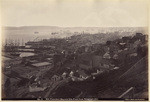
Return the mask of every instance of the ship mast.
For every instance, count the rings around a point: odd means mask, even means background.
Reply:
[[[7,41],[7,38],[6,38],[5,42],[6,40],[5,45],[6,47],[8,42]]]
[[[18,39],[17,41],[17,45],[20,46],[20,40]]]
[[[24,46],[24,41],[22,37],[22,46]]]

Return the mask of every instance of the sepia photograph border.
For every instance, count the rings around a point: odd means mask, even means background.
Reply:
[[[97,100],[95,101],[106,102],[114,102],[112,101],[117,102],[115,101],[120,102],[125,102],[123,101],[130,102],[149,102],[150,94],[149,95],[150,91],[149,88],[150,86],[149,81],[150,81],[149,68],[150,65],[149,60],[150,55],[149,54],[150,53],[149,49],[150,45],[149,43],[150,43],[149,41],[150,37],[149,39],[150,27],[150,1],[148,0],[98,0],[101,1],[112,1],[110,2],[114,1],[113,2],[125,1],[129,1],[133,2],[140,1],[147,2],[147,3],[149,6],[147,11],[148,17],[147,16],[148,27],[148,31],[146,31],[148,35],[148,80],[149,80],[148,82],[148,96],[149,96],[148,100],[142,99],[144,100],[140,99],[132,99],[122,100],[115,98],[117,99],[103,99]],[[0,38],[1,39],[0,46],[1,51],[0,52],[1,55],[2,56],[2,39],[3,41],[5,38],[2,34],[6,33],[4,31],[3,33],[2,26],[3,28],[3,23],[1,23],[1,22],[6,21],[8,20],[6,19],[1,16],[4,13],[2,13],[3,11],[1,9],[1,1],[3,0],[0,0]],[[86,99],[77,100],[75,99],[59,99],[57,100],[45,98],[45,99],[40,98],[42,99],[37,99],[37,101],[41,102],[48,101],[54,101],[52,102],[61,101],[68,102],[73,101],[71,102],[80,101],[87,101],[92,102],[96,100]],[[28,100],[28,99],[23,100],[25,99],[11,100],[4,100],[1,98],[1,102],[2,101],[12,101],[10,102],[17,101],[22,101],[26,102],[31,101],[29,102],[34,102],[36,101],[34,98],[33,100],[31,99]],[[1,57],[0,56],[0,64],[1,68],[3,64],[2,62],[2,58],[3,57]],[[2,87],[1,85],[0,88],[1,86],[0,90],[1,92],[0,97],[3,97],[2,96]],[[3,78],[2,74],[1,74],[0,79],[1,77],[1,81],[0,82],[2,86],[2,78]],[[88,2],[94,1],[92,0],[85,0]],[[50,1],[48,0],[43,0],[44,2],[46,1]],[[2,68],[1,69],[0,73],[2,73]],[[62,0],[64,2],[68,0]],[[71,0],[73,1],[75,0]],[[140,14],[139,15],[140,17]]]

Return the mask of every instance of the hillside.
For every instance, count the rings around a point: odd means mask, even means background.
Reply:
[[[133,92],[134,96],[133,96],[136,100],[136,98],[140,98],[144,99],[148,97],[148,85],[147,87],[148,83],[148,73],[147,62],[147,58],[145,57],[140,60],[133,66],[122,75],[120,76],[118,81],[114,83],[114,87],[113,88],[109,88],[105,91],[101,97],[106,98],[114,98],[118,97],[130,88],[133,87],[134,89],[134,94]],[[125,96],[121,98],[128,98],[128,95]]]

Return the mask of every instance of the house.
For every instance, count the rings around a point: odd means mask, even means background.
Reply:
[[[65,50],[61,50],[63,51],[61,53],[65,55],[65,58],[69,53],[69,51]]]
[[[133,38],[134,40],[141,39],[144,35],[141,33],[136,33],[136,34]]]
[[[75,78],[76,77],[79,77],[79,74],[77,69],[74,73]]]
[[[53,63],[53,58],[46,58],[47,63],[48,62]]]
[[[107,64],[103,64],[103,67],[107,69],[109,68],[109,65]]]
[[[112,69],[116,70],[120,68],[119,67],[115,67]]]
[[[141,44],[141,40],[136,40],[133,45],[134,49],[135,48],[139,47],[137,46]]]
[[[89,53],[83,53],[85,54],[80,54],[77,59],[77,61],[79,68],[87,70],[91,69],[95,67],[98,67],[99,65],[100,60],[101,62],[102,57],[100,56]]]
[[[61,77],[57,75],[53,75],[51,79],[53,82],[60,81],[61,79]]]
[[[119,43],[119,49],[124,49],[126,47],[126,43],[121,43],[123,42]]]
[[[100,74],[104,72],[102,70],[98,70],[94,73],[91,73],[91,75],[95,76]]]
[[[104,46],[104,50],[105,52],[109,52],[110,50],[109,46]]]
[[[83,79],[87,79],[88,77],[88,75],[83,71],[85,70],[78,70],[79,76],[79,77]]]
[[[82,54],[78,56],[77,61],[79,65],[80,68],[87,69],[91,69],[92,67],[92,55],[90,54]]]
[[[69,75],[71,77],[73,77],[74,73],[72,70]]]
[[[62,78],[65,79],[67,78],[67,73],[65,71],[62,75]]]
[[[92,68],[98,68],[99,66],[99,62],[101,62],[102,58],[102,56],[94,55],[92,57]]]
[[[85,46],[85,52],[91,52],[92,50],[91,46]]]
[[[137,56],[137,53],[131,53],[130,56],[131,58],[132,56],[135,57]]]
[[[134,48],[133,47],[133,43],[127,43],[125,47],[129,49],[129,50],[133,50]]]
[[[32,84],[32,86],[29,86],[29,92],[38,92],[43,91],[48,87],[39,87],[35,84]]]
[[[132,42],[133,43],[138,40],[141,40],[141,42],[145,42],[147,37],[145,37],[147,36],[142,34],[142,33],[136,33],[136,35],[132,37],[131,43]]]
[[[118,50],[117,54],[118,53],[120,53],[124,50]]]
[[[36,76],[33,75],[29,77],[29,82],[30,84],[35,83],[36,79],[35,81],[36,77]]]
[[[112,60],[103,58],[99,63],[99,69],[102,69],[100,68],[105,69],[110,69],[112,66],[113,61]]]
[[[118,54],[114,54],[113,57],[113,59],[118,59]]]
[[[122,40],[123,42],[127,42],[127,43],[131,40],[131,36],[126,37],[128,36],[124,36],[123,38],[122,36]]]
[[[109,53],[110,52],[106,52],[103,56],[103,58],[110,59],[111,57]]]
[[[50,61],[54,59],[52,58],[46,58],[46,60]]]

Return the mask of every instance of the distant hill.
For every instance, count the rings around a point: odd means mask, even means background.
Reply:
[[[62,33],[74,33],[74,32],[78,33],[76,32],[81,33],[88,33],[92,34],[97,33],[115,32],[117,31],[122,32],[133,32],[138,31],[136,32],[141,32],[146,28],[144,27],[66,27],[50,26],[22,26],[18,27],[2,27],[2,30],[7,31],[11,30],[12,32],[12,30],[17,31],[15,30],[20,31],[22,33],[31,32],[34,34],[35,31],[36,33],[36,31],[40,33],[41,33],[45,31],[45,33],[57,32],[61,34]],[[13,32],[16,33],[18,32]],[[21,31],[24,31],[22,32]]]
[[[56,38],[60,38],[69,37],[73,35],[88,34],[96,34],[104,33],[108,35],[118,32],[120,36],[126,36],[135,34],[137,32],[142,32],[142,34],[145,30],[145,27],[67,27],[49,26],[22,26],[20,27],[2,27],[2,34],[5,38],[4,40],[8,39],[10,40],[23,39],[24,41],[24,43],[28,41],[32,41],[37,38],[41,39]],[[90,36],[87,38],[93,39],[91,38],[90,37]],[[94,41],[97,42],[97,41],[98,40]]]
[[[19,27],[2,27],[3,30],[32,30],[45,29],[54,29],[58,28],[56,29],[60,28],[56,26],[23,26]]]

